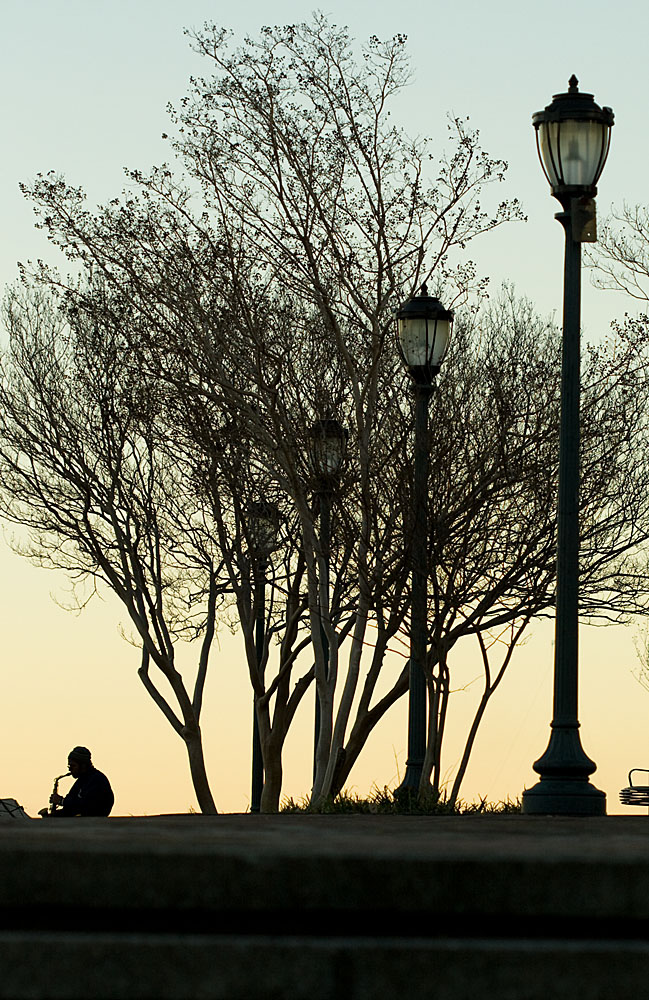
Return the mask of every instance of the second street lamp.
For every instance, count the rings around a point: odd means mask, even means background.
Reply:
[[[579,93],[576,76],[572,76],[566,93],[555,95],[550,105],[533,116],[540,159],[554,196],[564,209],[555,216],[565,230],[565,254],[559,459],[555,661],[554,666],[554,706],[550,740],[546,751],[533,765],[541,780],[523,793],[523,812],[530,814],[603,815],[606,811],[606,795],[591,784],[588,777],[597,769],[581,747],[578,712],[579,529],[580,393],[580,333],[581,243],[596,241],[595,204],[596,186],[607,158],[614,116],[611,108],[597,106],[591,94]]]
[[[280,523],[279,508],[273,503],[265,501],[257,501],[250,504],[248,511],[251,547],[254,566],[254,578],[256,609],[255,628],[255,645],[257,668],[261,674],[266,637],[265,632],[265,600],[266,574],[270,555],[276,547]],[[251,799],[251,812],[257,814],[260,810],[264,779],[263,759],[257,710],[256,697],[253,707],[252,776]]]
[[[310,460],[315,479],[315,489],[319,503],[319,525],[320,543],[323,555],[326,593],[329,594],[329,580],[331,533],[331,496],[338,482],[345,454],[348,432],[335,418],[318,419],[310,428]],[[316,687],[314,749],[314,780],[316,767],[315,761],[320,731],[321,708],[319,695]],[[329,660],[329,642],[322,624],[320,631],[327,673]]]
[[[398,795],[416,797],[419,792],[426,749],[427,688],[426,673],[428,625],[427,614],[428,580],[427,567],[428,545],[428,521],[427,517],[429,462],[428,420],[429,404],[435,381],[447,351],[452,327],[453,313],[445,309],[439,300],[429,295],[425,284],[420,295],[409,300],[397,311],[397,341],[400,354],[413,382],[415,404],[413,519],[410,547],[412,556],[411,615],[408,726],[408,754],[404,779],[396,791]]]

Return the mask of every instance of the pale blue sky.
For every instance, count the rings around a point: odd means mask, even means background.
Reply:
[[[639,5],[624,0],[613,7],[601,0],[570,3],[548,0],[542,5],[509,1],[418,4],[412,1],[344,4],[338,0],[322,8],[340,23],[348,23],[354,36],[408,34],[414,82],[400,101],[400,116],[411,129],[443,138],[447,111],[469,116],[481,133],[486,150],[510,162],[508,183],[497,192],[522,198],[529,224],[512,226],[470,251],[497,283],[507,277],[548,311],[560,302],[562,233],[552,218],[555,206],[536,160],[530,118],[576,73],[583,87],[617,112],[611,155],[600,185],[599,212],[622,200],[641,201],[645,194],[647,66],[645,52],[649,13]],[[288,0],[272,5],[251,2],[227,6],[202,0],[57,0],[1,0],[0,86],[4,148],[0,163],[0,220],[3,236],[0,258],[0,281],[3,285],[15,276],[15,261],[42,252],[43,240],[31,230],[31,214],[17,190],[18,181],[50,169],[59,170],[97,199],[108,198],[121,189],[123,165],[145,168],[169,155],[160,135],[168,126],[165,105],[182,97],[189,74],[203,72],[206,64],[190,51],[182,26],[198,26],[207,18],[230,27],[238,34],[257,31],[263,22],[284,23],[309,17],[312,5]],[[587,329],[606,323],[621,307],[608,296],[587,296],[583,304]]]
[[[521,198],[530,222],[507,227],[469,251],[496,284],[510,279],[544,311],[561,311],[563,233],[552,217],[557,208],[537,161],[531,119],[576,72],[582,87],[616,112],[611,155],[600,185],[599,208],[602,215],[612,203],[649,201],[646,185],[647,138],[646,119],[648,9],[634,2],[544,0],[544,4],[508,1],[416,4],[413,0],[344,3],[336,0],[321,8],[357,36],[408,34],[414,82],[399,102],[399,115],[411,131],[443,137],[447,111],[470,116],[490,154],[510,161],[509,180],[493,196]],[[255,33],[262,24],[303,21],[314,8],[302,2],[219,4],[193,0],[0,0],[0,126],[4,142],[0,162],[0,286],[16,278],[16,261],[43,256],[56,261],[18,191],[18,182],[54,168],[85,188],[93,199],[106,200],[122,190],[124,165],[145,169],[168,156],[166,104],[182,97],[189,75],[205,72],[204,63],[190,51],[181,29],[211,19],[240,33]],[[0,562],[0,603],[5,617],[1,703],[0,758],[10,763],[0,794],[21,797],[32,813],[47,800],[53,776],[61,772],[70,745],[90,742],[118,788],[118,812],[186,809],[191,799],[182,746],[143,692],[136,676],[137,654],[118,637],[119,608],[99,604],[77,619],[51,605],[49,589],[61,593],[62,579],[32,568],[4,549]],[[533,781],[530,762],[545,749],[550,715],[552,649],[548,630],[539,629],[528,650],[521,653],[489,719],[467,781],[467,794],[514,795]],[[629,766],[645,766],[647,696],[631,679],[634,653],[629,632],[609,630],[585,641],[582,661],[584,746],[598,762],[612,810]],[[214,700],[223,706],[208,724],[208,764],[220,808],[246,809],[248,789],[251,695],[242,670],[235,701],[217,698],[216,690],[233,671],[229,660],[214,666]],[[376,739],[377,755],[357,778],[361,791],[374,779],[387,783],[405,752],[404,704],[394,715],[393,728]],[[629,304],[585,286],[582,307],[587,334],[598,337]],[[308,791],[309,761],[302,745],[285,791],[297,796]],[[137,773],[143,762],[148,775],[147,799]],[[302,740],[308,743],[313,721],[304,716]]]

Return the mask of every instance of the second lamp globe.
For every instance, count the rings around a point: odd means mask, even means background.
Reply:
[[[437,298],[428,295],[427,285],[423,284],[420,294],[408,300],[396,313],[397,327],[397,342],[402,359],[414,381],[419,384],[430,384],[439,371],[447,351],[450,339],[453,319],[453,313],[445,309]]]
[[[333,418],[318,419],[312,426],[309,433],[310,443],[310,454],[313,470],[319,478],[326,481],[335,479],[339,474],[343,464],[349,432],[342,425],[339,421]]]

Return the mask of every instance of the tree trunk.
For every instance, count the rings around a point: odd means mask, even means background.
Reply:
[[[185,742],[188,754],[190,770],[193,786],[201,813],[208,815],[217,815],[217,810],[211,792],[207,776],[202,745],[202,739],[199,727],[191,728],[184,726],[181,734]]]
[[[318,808],[322,800],[322,793],[325,775],[330,758],[333,729],[333,698],[328,683],[323,691],[324,685],[318,685],[318,690],[320,694],[320,729],[318,743],[316,751],[316,773],[311,796],[311,809]]]
[[[428,714],[427,743],[421,781],[423,787],[431,786],[431,777],[436,761],[435,751],[439,721],[439,678],[434,676],[427,677]],[[439,791],[437,785],[432,785],[433,794],[438,797]]]
[[[454,807],[458,798],[462,782],[464,778],[480,724],[484,715],[489,699],[494,689],[486,689],[482,696],[474,717],[466,742],[459,767],[455,777],[449,800],[450,807]]]
[[[277,813],[279,810],[279,803],[281,792],[283,776],[283,771],[280,747],[280,751],[265,755],[267,760],[260,809],[261,813]]]
[[[450,679],[446,659],[444,659],[443,667],[440,671],[437,682],[438,687],[437,718],[433,759],[433,778],[432,785],[435,798],[439,799],[441,791],[441,779],[442,773],[441,764],[442,748],[450,690]]]
[[[408,682],[409,660],[396,683],[388,694],[381,699],[378,703],[361,718],[357,718],[344,749],[345,755],[337,760],[331,792],[334,797],[339,794],[355,763],[364,747],[371,732],[392,705],[408,691]]]

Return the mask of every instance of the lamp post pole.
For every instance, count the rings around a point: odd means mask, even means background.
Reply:
[[[319,529],[320,541],[324,562],[324,591],[329,594],[330,553],[331,543],[331,502],[333,490],[338,483],[345,454],[348,432],[336,419],[330,417],[316,421],[310,429],[311,466],[316,480],[316,489],[319,505]],[[314,739],[313,780],[316,775],[316,757],[320,733],[321,717],[320,697],[316,685]],[[321,622],[320,633],[327,677],[329,664],[329,643],[326,631]]]
[[[427,689],[425,672],[426,666],[428,625],[427,616],[427,594],[428,590],[427,557],[428,541],[427,492],[429,473],[428,423],[429,407],[433,385],[414,384],[415,406],[414,467],[413,498],[413,533],[411,543],[411,613],[408,721],[408,753],[404,778],[397,791],[399,795],[418,796],[426,752],[427,732]]]
[[[319,520],[320,538],[324,559],[324,582],[326,591],[329,595],[329,565],[331,500],[329,491],[324,488],[318,492],[319,506]],[[317,759],[317,751],[320,734],[321,720],[321,703],[320,694],[316,684],[314,727],[313,779],[315,783]],[[329,643],[326,631],[321,620],[320,627],[320,636],[325,664],[326,677],[329,677]]]
[[[428,625],[427,607],[428,591],[428,537],[429,419],[429,406],[435,380],[446,352],[451,334],[453,314],[445,309],[437,299],[430,297],[424,284],[421,296],[412,297],[397,313],[397,336],[400,353],[414,384],[415,410],[413,502],[411,548],[411,615],[408,714],[408,753],[404,778],[395,793],[398,797],[411,800],[420,794],[427,739],[427,695],[426,672]]]
[[[524,814],[605,815],[606,795],[591,784],[589,778],[597,766],[584,752],[579,735],[578,704],[579,556],[581,243],[595,241],[595,187],[608,153],[613,114],[609,108],[598,108],[591,95],[578,93],[576,78],[572,76],[568,93],[555,96],[551,105],[534,116],[542,165],[563,210],[555,216],[565,229],[565,248],[557,537],[556,630],[555,647],[553,714],[549,744],[545,752],[533,765],[541,780],[522,794]]]
[[[254,579],[256,610],[255,623],[255,651],[258,672],[263,675],[262,667],[265,651],[266,636],[265,631],[265,620],[266,604],[265,600],[266,578],[270,554],[276,546],[280,517],[278,507],[271,502],[257,501],[250,505],[249,513],[251,545],[254,561]],[[253,702],[252,770],[251,791],[251,813],[260,813],[264,779],[263,754],[261,744],[259,723],[255,698]]]
[[[259,670],[263,659],[265,640],[265,595],[267,564],[267,559],[260,559],[257,565],[255,575],[255,584],[257,608],[255,623],[255,648],[257,665]],[[263,757],[262,752],[258,717],[254,701],[253,704],[252,774],[251,797],[251,813],[260,813],[264,779]]]

